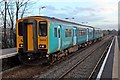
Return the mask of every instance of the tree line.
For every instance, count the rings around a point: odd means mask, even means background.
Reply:
[[[29,8],[30,10],[29,6],[35,4],[33,3],[29,0],[0,0],[0,27],[2,30],[0,34],[1,38],[1,40],[0,44],[1,48],[11,48],[16,46],[16,37],[15,30],[16,32],[15,28],[15,24],[18,19],[23,17],[25,14],[29,13]]]

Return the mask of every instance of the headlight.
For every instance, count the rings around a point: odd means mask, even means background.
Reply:
[[[23,47],[23,44],[19,44],[19,47]]]
[[[46,45],[42,44],[40,44],[39,47],[42,48],[46,48]]]

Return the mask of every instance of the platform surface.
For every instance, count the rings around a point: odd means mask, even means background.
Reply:
[[[17,48],[11,48],[7,49],[0,49],[0,59],[2,59],[14,56],[17,54],[16,49]]]
[[[106,63],[105,60],[102,62],[105,62],[103,69],[100,69],[99,73],[100,72],[101,72],[101,76],[100,74],[97,75],[101,78],[99,79],[104,79],[115,80],[113,79],[118,80],[120,80],[120,48],[119,47],[120,45],[118,36],[115,36],[113,40],[113,44],[112,42],[111,45],[110,49],[108,53],[108,57],[106,59]],[[103,67],[103,64],[102,65]]]

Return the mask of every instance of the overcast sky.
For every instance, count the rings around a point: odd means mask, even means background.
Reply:
[[[46,8],[40,10],[40,15],[45,16],[55,17],[61,19],[69,18],[70,21],[73,21],[79,23],[83,22],[88,22],[87,25],[92,25],[90,26],[98,27],[104,29],[116,29],[118,28],[117,23],[118,25],[118,1],[120,0],[35,0],[36,4],[32,7],[33,9],[32,8],[32,13],[28,15],[39,15],[39,8],[43,6],[46,6]],[[83,23],[85,24],[87,23]],[[75,19],[72,19],[73,18]]]

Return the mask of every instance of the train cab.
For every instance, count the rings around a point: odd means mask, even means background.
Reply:
[[[21,60],[27,59],[25,60],[31,60],[35,58],[46,57],[46,56],[48,52],[48,26],[49,24],[47,20],[43,18],[37,19],[39,18],[33,17],[29,18],[25,18],[21,19],[16,22],[16,27],[17,43],[17,50],[20,56],[19,55],[20,59]]]

